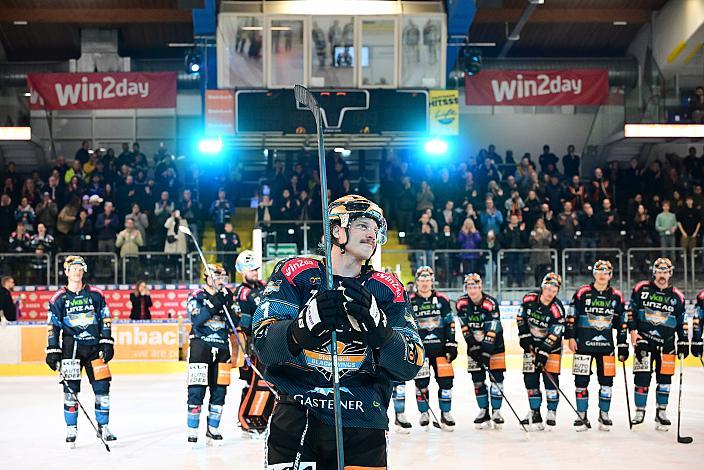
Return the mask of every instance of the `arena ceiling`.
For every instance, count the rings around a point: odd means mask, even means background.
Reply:
[[[178,58],[184,56],[181,49],[169,47],[169,43],[190,43],[193,38],[191,8],[201,6],[203,0],[0,0],[0,60],[23,61],[65,60],[80,57],[80,29],[84,27],[107,27],[119,29],[119,55],[141,58]],[[544,4],[536,6],[507,57],[587,57],[622,56],[642,25],[648,22],[652,12],[661,8],[668,0],[545,0]],[[486,57],[498,56],[505,42],[507,29],[511,30],[521,16],[529,0],[477,0],[477,12],[469,32],[469,40],[473,42],[495,42],[496,46],[483,49]],[[625,25],[614,25],[614,21],[625,22]]]

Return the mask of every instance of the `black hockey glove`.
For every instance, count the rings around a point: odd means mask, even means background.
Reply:
[[[103,360],[107,363],[113,358],[114,354],[114,340],[112,337],[100,339],[99,344],[100,355],[101,355]]]
[[[488,368],[490,363],[491,356],[494,348],[493,344],[482,342],[481,347],[481,354],[480,361],[484,366]]]
[[[468,348],[467,353],[469,357],[471,357],[474,361],[479,362],[481,361],[481,345],[475,342],[468,346]]]
[[[617,346],[618,354],[618,358],[620,362],[624,362],[628,359],[629,355],[629,345],[626,343],[619,343]]]
[[[288,342],[289,350],[293,355],[297,355],[304,349],[314,349],[320,347],[329,336],[332,329],[339,325],[344,316],[343,309],[344,298],[340,290],[326,290],[312,297],[298,315],[297,319],[292,322],[288,328]]]
[[[520,346],[524,351],[526,353],[530,352],[533,346],[533,338],[531,334],[529,333],[524,333],[526,334],[519,335],[519,342]]]
[[[541,349],[537,349],[535,352],[535,357],[534,362],[537,368],[542,369],[544,369],[547,363],[549,355],[548,352],[545,351]]]
[[[649,344],[647,340],[641,338],[641,339],[637,340],[636,345],[634,351],[635,357],[639,360],[644,357],[650,352],[650,348]]]
[[[362,332],[366,340],[368,346],[372,348],[379,348],[383,346],[390,340],[393,335],[393,330],[388,324],[386,316],[382,310],[378,308],[376,301],[369,291],[357,280],[350,278],[345,278],[341,284],[343,289],[342,292],[345,298],[344,306],[347,313],[348,320],[355,331]]]
[[[444,354],[448,362],[453,362],[457,357],[458,353],[457,351],[458,347],[456,341],[445,342],[444,349]]]
[[[693,339],[691,343],[691,351],[692,355],[698,358],[701,358],[703,354],[703,344],[704,344],[701,338],[697,340]]]
[[[55,371],[59,370],[61,364],[62,354],[62,349],[55,347],[53,348],[46,348],[46,361],[47,365],[51,368],[51,370]]]
[[[689,355],[690,351],[689,341],[687,340],[679,340],[676,345],[676,349],[678,357],[682,359],[686,358]]]

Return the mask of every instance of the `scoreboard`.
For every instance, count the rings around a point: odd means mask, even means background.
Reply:
[[[420,89],[401,89],[397,90],[377,89],[331,89],[329,90],[312,90],[321,108],[324,132],[346,134],[419,133],[428,133],[428,91]],[[312,134],[316,132],[315,121],[311,112],[297,103],[292,89],[263,90],[259,89],[246,90],[240,89],[235,93],[236,133],[261,133]]]

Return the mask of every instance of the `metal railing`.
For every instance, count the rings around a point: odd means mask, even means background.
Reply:
[[[542,253],[550,256],[552,267],[554,272],[558,272],[558,254],[556,249],[527,249],[505,249],[499,250],[497,257],[497,264],[498,280],[496,288],[497,296],[502,300],[519,300],[517,299],[502,299],[502,293],[506,293],[510,295],[512,293],[524,294],[527,290],[539,288],[540,280],[535,276],[542,277],[543,273],[535,273],[542,265],[535,265],[530,259],[530,255],[538,255]],[[525,282],[526,275],[534,278],[536,283],[526,284]],[[503,267],[508,263],[508,269],[504,283],[504,276]],[[510,281],[520,285],[512,287],[510,285]],[[545,263],[549,269],[550,263]],[[529,259],[526,264],[526,257]],[[511,261],[507,260],[511,257]]]
[[[274,220],[265,223],[259,220],[258,226],[262,231],[265,253],[266,251],[266,246],[270,244],[296,243],[299,254],[310,254],[315,252],[320,241],[316,234],[322,235],[322,227],[316,231],[319,225],[322,225],[322,220],[295,220]]]
[[[432,251],[427,250],[413,249],[404,250],[402,249],[381,250],[381,261],[382,269],[389,269],[393,272],[403,281],[409,282],[414,280],[415,271],[421,266],[430,265],[432,258]],[[399,262],[398,256],[403,256],[407,256],[407,260],[410,266],[410,272],[406,273],[402,272],[402,265],[405,260]]]
[[[690,256],[691,266],[691,287],[689,293],[692,298],[704,287],[701,282],[697,285],[697,274],[704,276],[704,247],[698,247],[691,250]]]
[[[623,275],[623,252],[617,248],[566,248],[562,250],[561,259],[561,265],[563,281],[563,287],[562,291],[564,297],[571,298],[577,287],[592,282],[592,269],[594,262],[598,259],[602,259],[611,261],[614,271],[612,278],[611,284],[623,292],[624,290]],[[572,255],[577,258],[576,262],[572,259]]]
[[[463,290],[464,286],[464,276],[472,272],[476,272],[482,275],[484,288],[486,291],[494,293],[496,289],[494,281],[496,278],[493,253],[489,250],[485,249],[441,249],[433,251],[432,261],[432,265],[436,281],[438,288],[453,290]],[[475,258],[461,258],[461,254],[474,254],[479,255]],[[470,259],[474,261],[465,261]]]
[[[84,279],[91,283],[108,284],[118,284],[118,257],[116,253],[112,252],[69,252],[56,254],[54,258],[54,284],[60,285],[59,267],[61,267],[61,274],[64,275],[63,268],[63,263],[66,257],[73,255],[78,255],[84,258],[88,267],[88,272],[84,275]]]
[[[24,253],[2,253],[0,256],[0,272],[11,274],[17,285],[47,285],[51,284],[50,280],[51,266],[50,254]]]
[[[171,283],[177,283],[185,278],[185,254],[157,252],[138,252],[140,253],[126,255],[122,257],[122,284],[132,284],[140,280],[148,279],[152,282]]]
[[[186,253],[186,271],[184,274],[184,279],[188,279],[189,283],[193,284],[201,282],[201,279],[203,268],[198,251]],[[204,251],[203,253],[208,261],[209,256],[213,256],[214,255],[217,262],[222,262],[230,275],[231,280],[235,280],[235,263],[238,252],[230,251]]]
[[[627,284],[631,289],[635,282],[632,277],[637,276],[636,280],[643,280],[650,279],[652,271],[651,270],[652,264],[657,258],[666,257],[672,261],[674,266],[674,271],[671,282],[683,292],[687,297],[689,292],[689,262],[686,249],[677,247],[668,248],[654,247],[646,247],[642,248],[631,248],[627,250]]]

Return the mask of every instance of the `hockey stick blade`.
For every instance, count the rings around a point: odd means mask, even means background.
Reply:
[[[191,231],[187,226],[179,225],[178,230],[186,235],[193,237],[193,235]]]
[[[316,122],[319,120],[320,114],[320,109],[316,99],[312,93],[305,87],[301,85],[294,85],[294,93],[296,101],[310,110],[314,115]]]
[[[677,442],[683,444],[691,444],[693,441],[693,437],[687,436],[678,436],[677,438]]]

